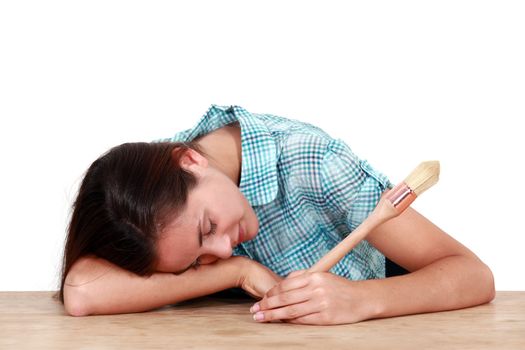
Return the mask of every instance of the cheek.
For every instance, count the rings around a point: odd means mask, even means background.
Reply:
[[[169,259],[169,255],[167,254],[167,250],[164,245],[158,243],[156,246],[157,261],[156,270],[158,271],[165,272],[169,270],[169,264],[170,266]]]
[[[169,240],[163,240],[156,243],[156,251],[158,260],[157,265],[157,271],[163,272],[167,272],[176,271],[175,267],[177,266],[177,255],[174,248]]]
[[[172,272],[179,271],[187,266],[195,259],[197,251],[192,247],[196,244],[191,240],[186,239],[180,235],[178,236],[172,233],[169,233],[164,237],[156,242],[156,251],[158,260],[157,265],[157,271],[162,272]]]

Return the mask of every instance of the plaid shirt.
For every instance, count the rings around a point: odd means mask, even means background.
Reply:
[[[392,185],[386,177],[372,168],[367,162],[358,158],[342,140],[332,138],[319,128],[307,123],[268,114],[251,113],[238,106],[227,107],[212,105],[195,127],[176,134],[172,137],[159,141],[186,142],[228,124],[238,121],[241,127],[242,149],[242,165],[239,189],[252,206],[259,220],[259,232],[253,240],[242,243],[234,249],[233,254],[246,256],[263,264],[279,275],[284,276],[295,270],[309,268],[359,225],[375,207],[383,191]],[[366,241],[362,241],[335,266],[331,269],[332,273],[354,280],[385,278],[385,257]]]

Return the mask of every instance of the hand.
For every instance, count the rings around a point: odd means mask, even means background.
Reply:
[[[293,272],[283,281],[268,291],[262,300],[256,303],[251,309],[254,313],[254,319],[263,322],[278,320],[286,322],[301,324],[312,324],[321,325],[355,323],[371,317],[372,313],[372,307],[366,299],[366,292],[359,288],[360,284],[330,273],[322,272],[312,273],[302,270]],[[256,319],[262,316],[264,319]]]
[[[268,268],[257,262],[247,258],[242,258],[243,264],[241,271],[238,286],[240,287],[253,297],[260,300],[266,293],[269,290],[284,279],[276,274]]]

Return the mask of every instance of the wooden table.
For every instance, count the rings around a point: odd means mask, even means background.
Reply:
[[[0,292],[0,349],[162,349],[274,349],[279,348],[294,349],[410,349],[525,349],[525,292],[498,292],[495,300],[489,304],[462,310],[367,321],[356,324],[336,326],[305,326],[282,323],[259,324],[253,321],[248,310],[252,302],[245,299],[204,298],[144,313],[105,316],[73,317],[65,315],[62,305],[51,297],[52,292]]]

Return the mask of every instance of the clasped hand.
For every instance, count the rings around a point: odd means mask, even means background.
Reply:
[[[355,282],[327,272],[317,272],[313,273],[303,270],[293,272],[267,292],[261,300],[253,305],[250,310],[253,314],[254,320],[264,322],[279,320],[290,323],[323,325],[353,323],[369,318],[370,312],[365,299],[366,295],[359,286],[359,282]]]

